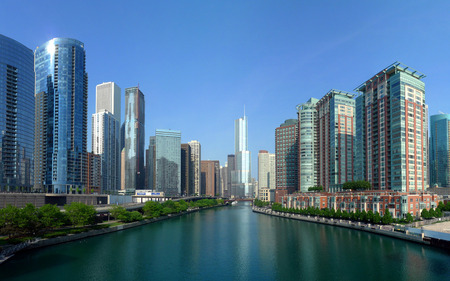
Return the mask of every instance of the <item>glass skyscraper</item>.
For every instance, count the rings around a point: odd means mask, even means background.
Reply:
[[[92,152],[101,156],[101,191],[107,191],[116,190],[120,189],[120,140],[121,96],[121,90],[119,86],[113,82],[98,84],[96,90],[96,112],[92,116]]]
[[[247,117],[245,116],[235,120],[235,169],[232,173],[232,196],[239,198],[250,197],[254,197],[251,179],[251,153],[248,149],[248,124]]]
[[[47,192],[60,193],[82,193],[87,178],[86,163],[87,141],[87,112],[88,76],[86,72],[86,60],[84,44],[78,40],[67,38],[54,38],[35,49],[35,92],[36,104],[35,165],[35,187],[43,189]]]
[[[144,149],[145,143],[145,103],[143,94],[138,87],[125,88],[125,130],[124,134],[125,142],[125,182],[125,189],[128,190],[143,189],[145,185]]]
[[[309,187],[316,186],[318,181],[318,169],[319,171],[318,162],[318,133],[316,128],[318,114],[316,108],[317,103],[319,100],[315,98],[310,98],[306,103],[300,104],[297,107],[298,114],[299,136],[299,173],[298,178],[299,182],[299,186],[298,190],[301,192],[307,192]]]
[[[168,196],[179,196],[181,192],[181,131],[171,130],[165,130],[157,129],[155,135],[155,160],[156,164],[155,168],[156,178],[156,191],[163,191]]]
[[[7,191],[29,189],[33,186],[33,162],[34,140],[34,108],[35,104],[34,95],[34,85],[33,52],[22,44],[10,38],[0,35],[0,191]]]
[[[439,114],[430,116],[430,150],[429,154],[430,160],[430,186],[432,187],[436,186],[441,187],[450,187],[450,114]]]

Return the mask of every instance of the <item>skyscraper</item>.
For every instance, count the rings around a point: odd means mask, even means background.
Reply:
[[[146,188],[154,190],[156,185],[156,169],[156,140],[155,136],[151,136],[149,139],[149,147],[146,152],[146,174],[145,172],[146,180]]]
[[[298,120],[294,119],[288,119],[275,130],[276,163],[276,202],[280,202],[280,198],[295,191],[298,187]]]
[[[0,191],[11,190],[18,188],[23,188],[30,189],[33,184],[33,163],[35,119],[34,114],[35,105],[34,92],[33,52],[22,44],[10,38],[0,35]]]
[[[276,176],[275,171],[275,154],[269,152],[265,150],[260,150],[258,154],[258,185],[259,189],[275,189],[275,180]],[[258,196],[259,192],[260,191],[256,191]]]
[[[429,141],[430,149],[429,155],[430,161],[430,186],[432,187],[436,186],[441,187],[450,187],[450,118],[450,114],[438,114],[430,116],[430,143]]]
[[[232,189],[235,193],[231,195],[239,198],[249,197],[253,197],[253,190],[251,180],[251,153],[248,149],[248,125],[247,118],[244,114],[244,117],[235,120],[235,165],[235,169],[232,173]]]
[[[181,193],[181,154],[180,150],[181,144],[181,132],[174,130],[165,130],[157,129],[155,135],[155,139],[156,153],[155,157],[156,167],[155,169],[156,181],[155,187],[156,191],[163,191],[168,196],[179,196]]]
[[[383,190],[388,189],[401,192],[422,191],[426,189],[428,173],[427,161],[428,157],[428,107],[425,102],[425,95],[424,84],[421,80],[426,75],[398,62],[396,62],[382,70],[355,89],[361,95],[357,98],[356,123],[356,132],[366,137],[357,137],[355,145],[355,173],[358,179],[365,179],[371,182],[373,188]]]
[[[125,89],[125,168],[125,188],[129,190],[141,189],[144,188],[145,183],[144,156],[145,134],[145,102],[143,93],[139,89],[138,87],[133,87]]]
[[[342,184],[346,182],[353,181],[353,145],[355,133],[354,128],[354,113],[355,107],[354,94],[336,90],[330,90],[323,98],[318,101],[316,105],[317,114],[317,124],[316,133],[319,141],[318,150],[318,184],[322,186],[328,191],[337,191],[342,189]]]
[[[299,170],[298,181],[299,185],[298,190],[301,192],[307,192],[309,187],[317,186],[318,180],[319,163],[318,158],[318,148],[317,113],[316,106],[319,99],[311,98],[305,103],[297,105],[299,132],[299,151],[298,149],[299,157]]]
[[[87,111],[88,77],[86,71],[86,61],[84,44],[78,40],[66,38],[54,38],[35,49],[35,86],[36,108],[35,159],[36,163],[35,176],[35,184],[38,189],[44,187],[46,192],[65,193],[82,192],[87,178],[86,163],[87,141]]]
[[[191,157],[190,170],[191,176],[190,176],[192,183],[194,194],[199,195],[201,195],[201,145],[199,141],[194,140],[189,142],[189,144],[191,148]]]
[[[226,197],[231,197],[233,193],[234,194],[236,193],[234,189],[234,191],[231,189],[235,186],[232,183],[232,177],[234,176],[235,164],[235,155],[233,154],[229,154],[227,157],[227,173],[228,181],[227,179],[228,191]]]
[[[96,112],[92,116],[92,152],[101,156],[101,191],[107,191],[116,190],[120,189],[120,124],[121,112],[120,99],[121,89],[113,82],[98,84],[96,90]]]
[[[214,196],[219,195],[220,191],[219,192],[220,186],[220,166],[219,161],[213,160],[205,160],[201,162],[201,167],[202,187],[201,189],[202,195],[210,196]]]
[[[190,144],[186,143],[185,144],[181,144],[181,194],[184,195],[191,195],[193,194],[192,189],[190,178],[190,171],[191,151]]]

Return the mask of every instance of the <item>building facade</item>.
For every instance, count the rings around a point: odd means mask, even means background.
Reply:
[[[16,41],[0,34],[0,191],[29,190],[33,187],[34,175],[33,171],[35,118],[34,113],[35,108],[33,51]]]
[[[283,207],[302,209],[312,207],[321,209],[325,208],[350,212],[363,211],[367,212],[372,211],[373,213],[378,212],[382,217],[387,208],[394,218],[404,218],[408,213],[414,216],[419,217],[423,209],[436,208],[440,200],[438,195],[430,193],[416,193],[389,191],[372,190],[373,191],[349,192],[337,192],[331,193],[327,192],[313,193],[305,193],[293,194],[284,196],[281,200]]]
[[[276,202],[280,202],[281,197],[294,192],[298,187],[298,121],[295,119],[288,119],[278,127],[275,131],[276,169],[276,193],[275,191]]]
[[[125,153],[125,189],[128,190],[143,189],[145,183],[144,156],[145,134],[145,105],[144,94],[140,91],[138,87],[125,88],[125,125],[124,129]]]
[[[318,146],[318,185],[323,186],[325,190],[332,191],[338,191],[342,189],[342,184],[349,181],[353,181],[353,155],[355,131],[354,116],[355,107],[354,94],[336,90],[330,90],[324,97],[317,102],[316,111],[317,109],[317,133],[319,145]]]
[[[201,195],[201,146],[200,142],[199,142],[195,140],[188,142],[191,148],[191,154],[190,171],[191,184],[193,188],[194,195],[198,196]]]
[[[101,156],[101,175],[102,179],[101,184],[101,190],[107,192],[120,189],[120,178],[121,174],[120,163],[120,126],[121,111],[120,100],[121,90],[119,86],[113,82],[109,82],[100,84],[96,86],[96,112],[92,116],[92,152]]]
[[[258,191],[256,195],[260,199],[259,194],[261,189],[276,189],[275,181],[276,183],[275,154],[269,152],[265,150],[260,150],[258,154],[258,188],[254,190]]]
[[[302,192],[307,192],[309,187],[312,187],[318,185],[318,173],[319,169],[318,152],[318,132],[317,128],[318,116],[316,108],[317,103],[319,100],[311,97],[306,103],[297,105],[299,138],[299,146],[298,150],[299,160],[298,190]]]
[[[235,156],[234,154],[231,154],[227,155],[227,175],[228,179],[227,183],[228,187],[228,192],[226,197],[231,198],[232,194],[234,194],[237,192],[234,190],[232,190],[234,186],[232,183],[233,179],[231,178],[234,176],[235,164]]]
[[[91,194],[102,194],[102,159],[101,155],[96,154],[88,152],[86,161],[87,179],[85,189],[86,187],[86,193]]]
[[[450,130],[450,114],[439,114],[430,116],[430,139],[429,144],[430,150],[429,154],[430,164],[430,187],[450,187]]]
[[[232,190],[234,193],[232,197],[242,198],[247,197],[254,198],[252,183],[251,185],[251,153],[248,149],[248,123],[247,118],[244,114],[244,117],[235,120],[235,169],[232,173]]]
[[[191,150],[190,145],[187,143],[183,144],[181,144],[181,194],[187,196],[189,196],[193,194],[193,192],[190,179],[190,168]]]
[[[403,64],[397,62],[382,70],[355,89],[361,94],[356,101],[357,106],[356,115],[356,129],[358,136],[355,141],[355,173],[358,179],[365,179],[371,183],[374,189],[385,190],[392,190],[402,192],[420,192],[426,190],[428,182],[428,107],[425,102],[425,95],[424,84],[421,80],[425,75]]]
[[[85,168],[87,145],[87,111],[88,77],[86,71],[86,56],[83,42],[68,38],[54,38],[35,49],[35,77],[36,119],[37,124],[35,135],[35,187],[46,192],[55,193],[73,193],[77,190],[83,190],[86,182],[87,172]]]
[[[155,135],[155,188],[156,191],[164,192],[168,196],[181,196],[181,154],[180,150],[181,144],[181,131],[157,129]]]
[[[204,160],[202,161],[201,162],[201,176],[202,180],[201,181],[202,185],[201,189],[202,195],[209,196],[215,196],[218,194],[216,193],[219,188],[220,184],[220,180],[218,177],[219,172],[218,165],[219,161],[216,161]]]

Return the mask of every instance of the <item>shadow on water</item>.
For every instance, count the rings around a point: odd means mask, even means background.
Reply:
[[[68,254],[60,253],[55,253],[45,254],[45,259],[39,259],[44,255],[39,251],[44,251],[41,249],[22,252],[17,254],[1,265],[0,270],[0,280],[8,280],[12,278],[32,276],[44,270],[46,271],[75,262],[78,258]],[[7,267],[8,269],[7,271],[1,270]],[[37,260],[41,260],[39,263],[34,262]],[[26,264],[26,270],[24,270],[24,264]]]

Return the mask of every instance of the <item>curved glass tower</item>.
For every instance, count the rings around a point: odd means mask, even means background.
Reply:
[[[33,52],[22,44],[10,38],[0,35],[0,191],[17,191],[26,189],[30,189],[33,183],[34,117],[34,94],[33,87],[34,83],[33,60]]]
[[[35,155],[35,187],[54,193],[83,193],[86,176],[85,160],[87,148],[87,95],[88,77],[86,72],[85,53],[84,44],[78,40],[67,38],[54,38],[35,49],[35,74],[36,120]]]

